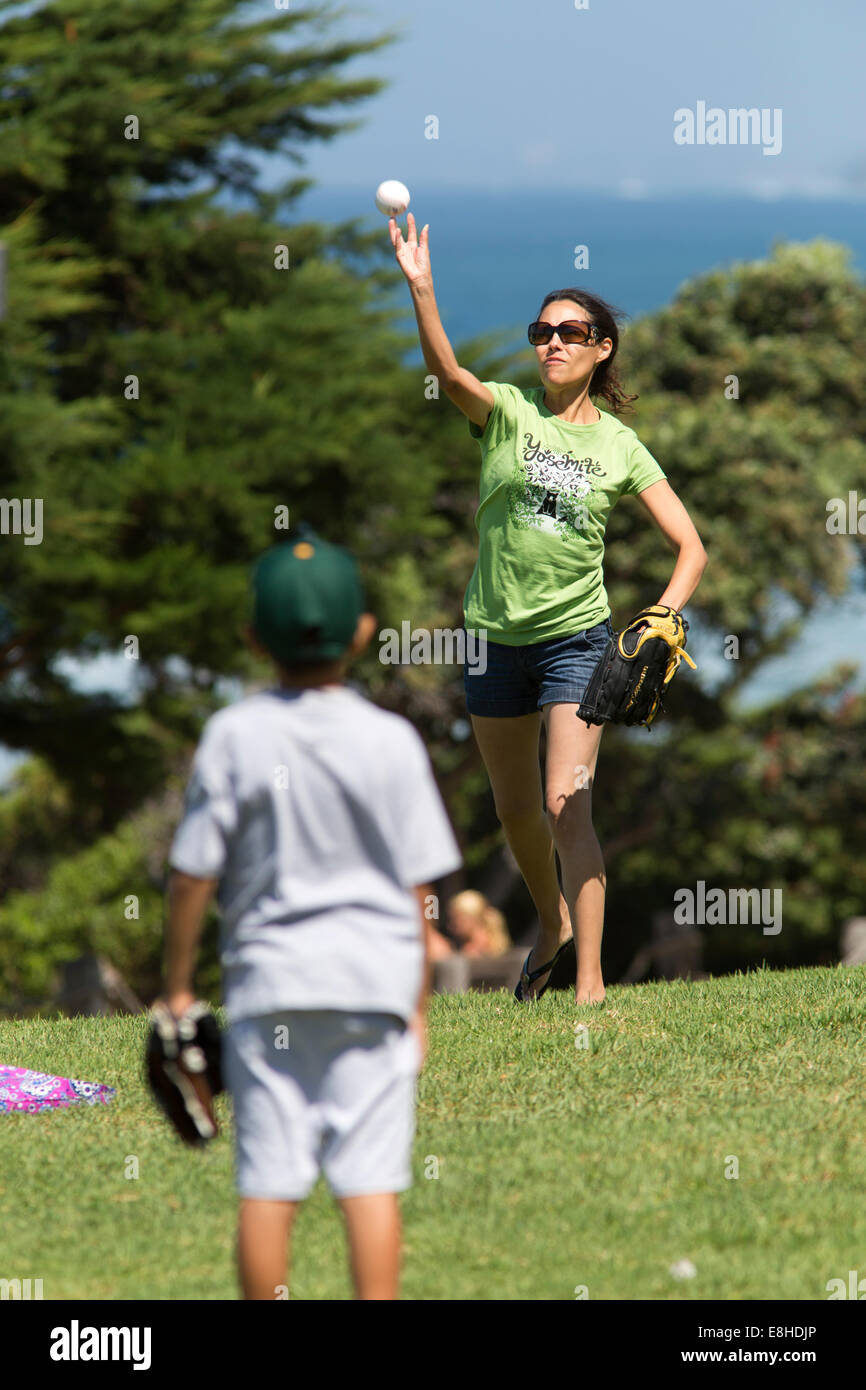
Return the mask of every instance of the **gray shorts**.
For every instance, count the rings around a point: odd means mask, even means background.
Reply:
[[[335,1198],[401,1191],[411,1186],[411,1157],[415,1125],[415,1093],[421,1053],[416,1037],[396,1015],[331,1010],[295,1010],[242,1019],[229,1027],[225,1036],[225,1076],[234,1103],[236,1187],[241,1197],[297,1201],[307,1197],[322,1171]]]

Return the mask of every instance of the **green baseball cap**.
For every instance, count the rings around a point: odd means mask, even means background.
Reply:
[[[257,562],[253,575],[253,627],[258,640],[279,663],[289,666],[325,662],[342,656],[354,635],[359,615],[364,611],[364,595],[356,560],[347,550],[322,540],[308,523],[299,523],[288,535],[286,541],[266,552]]]

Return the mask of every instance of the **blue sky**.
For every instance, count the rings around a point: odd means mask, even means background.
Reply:
[[[492,189],[565,187],[592,189],[636,197],[694,190],[762,195],[866,196],[866,83],[863,79],[866,15],[864,0],[727,0],[588,0],[589,9],[575,9],[575,0],[414,0],[374,0],[351,5],[326,28],[295,28],[291,44],[401,32],[397,42],[342,66],[342,77],[378,76],[391,84],[378,95],[338,113],[364,122],[359,130],[307,146],[307,172],[321,184],[375,187],[384,178],[399,178],[408,185]],[[764,156],[760,144],[676,145],[673,112],[700,103],[727,110],[742,107],[781,111],[782,149]],[[424,122],[431,114],[439,120],[439,139],[425,139]]]

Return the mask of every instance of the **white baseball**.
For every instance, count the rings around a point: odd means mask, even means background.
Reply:
[[[405,212],[410,202],[410,195],[407,188],[402,182],[395,180],[386,180],[379,185],[375,197],[376,204],[380,212],[389,217],[398,216]]]

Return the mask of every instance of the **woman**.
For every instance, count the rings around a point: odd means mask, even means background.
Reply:
[[[453,403],[468,417],[470,432],[482,445],[478,560],[465,595],[465,629],[487,635],[476,671],[467,659],[464,680],[471,723],[490,779],[497,815],[539,914],[539,933],[514,994],[521,1001],[542,996],[557,957],[574,936],[577,961],[576,1003],[599,1003],[605,999],[601,954],[606,879],[602,854],[592,823],[591,797],[602,726],[586,727],[575,712],[593,669],[613,629],[602,574],[603,537],[610,510],[623,491],[636,495],[678,555],[672,575],[657,603],[681,610],[697,588],[707,556],[689,515],[649,451],[615,416],[635,398],[624,396],[614,365],[619,339],[615,312],[600,298],[572,288],[548,293],[528,334],[536,354],[541,386],[522,391],[506,383],[482,382],[458,364],[437,312],[425,225],[419,239],[411,212],[405,241],[394,217],[388,221],[392,244],[412,295],[425,362]],[[546,728],[546,804],[542,804],[539,758],[540,720]],[[558,885],[553,848],[560,858],[564,896]],[[589,396],[603,400],[610,411],[598,410]]]

